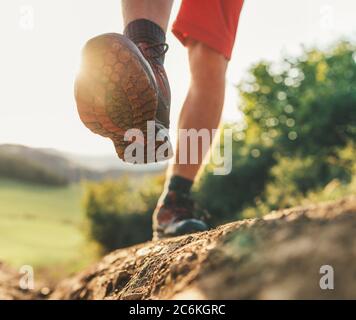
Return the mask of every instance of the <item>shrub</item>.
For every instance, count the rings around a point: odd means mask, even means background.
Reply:
[[[87,223],[88,234],[90,238],[100,244],[104,251],[110,251],[122,247],[124,247],[150,240],[152,236],[152,213],[154,209],[162,187],[163,178],[147,178],[140,182],[135,180],[125,177],[117,181],[106,181],[99,183],[88,183],[84,199],[84,206]]]
[[[212,221],[213,225],[217,225],[237,217],[235,212],[238,212],[245,206],[253,202],[255,198],[262,193],[269,178],[269,169],[275,162],[272,150],[262,145],[256,144],[247,145],[242,141],[233,141],[233,161],[231,174],[225,175],[214,175],[212,171],[212,165],[207,166],[200,180],[195,197],[202,207],[206,208],[212,216]]]

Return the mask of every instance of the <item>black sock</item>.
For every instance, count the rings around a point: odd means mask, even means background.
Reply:
[[[139,19],[132,21],[125,27],[124,31],[124,35],[136,44],[141,42],[145,42],[152,45],[161,44],[165,44],[166,36],[164,30],[157,24],[150,20],[144,19]],[[164,54],[162,54],[162,59],[159,60],[163,65],[164,58]]]
[[[192,186],[193,185],[193,181],[189,179],[177,175],[173,175],[170,180],[168,187],[168,191],[173,191],[182,194],[189,194]]]

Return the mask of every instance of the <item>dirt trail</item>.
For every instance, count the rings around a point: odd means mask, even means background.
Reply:
[[[150,242],[111,253],[89,269],[61,283],[50,297],[54,299],[178,299],[182,298],[235,299],[271,299],[356,298],[356,197],[350,197],[340,201],[274,212],[264,218],[231,223],[210,231],[156,242]],[[320,290],[319,281],[322,276],[319,271],[322,265],[331,265],[334,271],[334,290]]]

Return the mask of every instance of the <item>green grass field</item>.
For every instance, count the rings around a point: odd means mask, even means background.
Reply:
[[[0,260],[16,267],[26,264],[42,269],[50,268],[54,272],[73,271],[89,263],[94,257],[93,251],[88,244],[83,231],[83,217],[81,211],[81,204],[82,186],[78,184],[61,188],[32,185],[0,178]]]

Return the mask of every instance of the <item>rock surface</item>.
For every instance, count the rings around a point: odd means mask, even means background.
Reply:
[[[356,298],[356,197],[354,196],[339,201],[273,212],[261,219],[245,220],[224,225],[210,231],[154,242],[150,242],[113,252],[105,257],[97,264],[77,275],[60,283],[50,297],[52,299],[273,299]],[[334,273],[333,278],[330,267],[326,267],[328,282],[320,270],[322,266],[331,266]],[[334,290],[321,290],[320,281],[328,286],[333,286]]]

